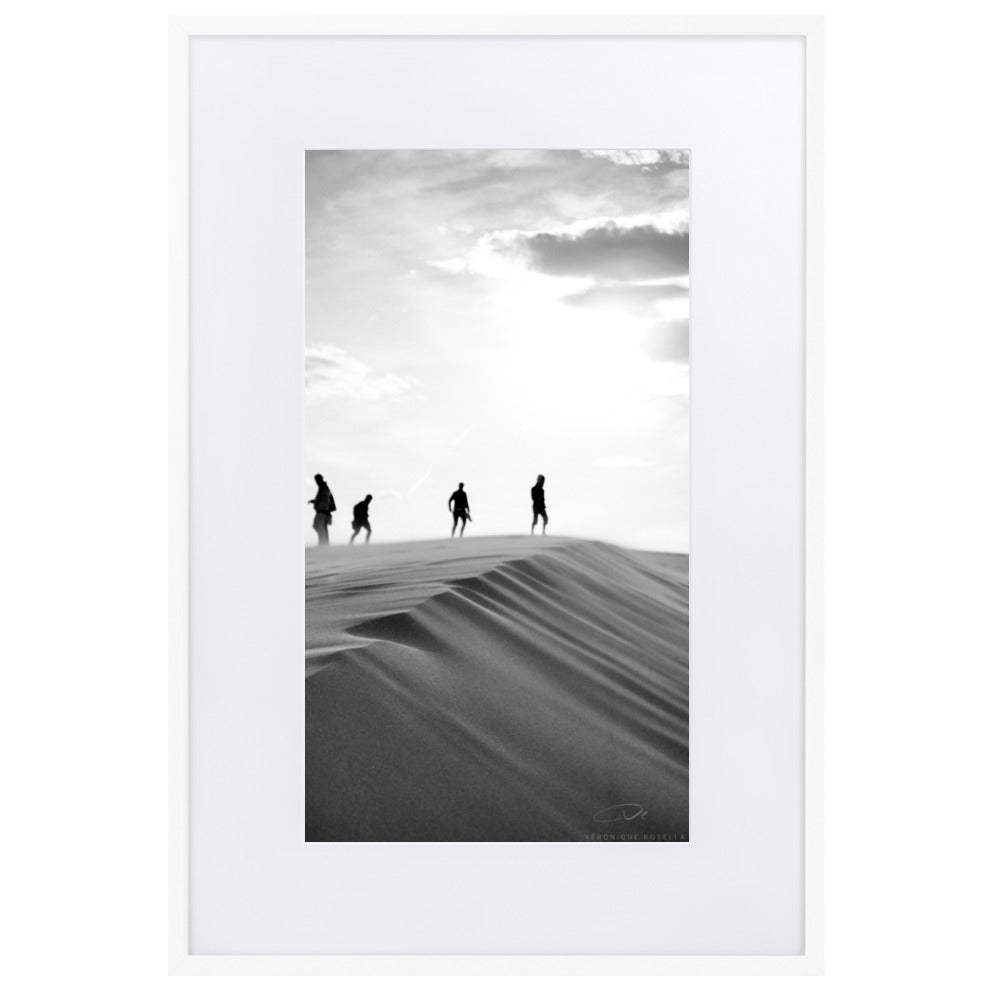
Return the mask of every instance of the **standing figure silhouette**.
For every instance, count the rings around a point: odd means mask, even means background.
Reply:
[[[317,485],[317,495],[309,502],[314,508],[315,514],[313,522],[313,529],[317,532],[319,546],[329,545],[329,536],[328,529],[332,522],[332,514],[336,509],[334,498],[328,485],[321,474],[317,474],[313,477]]]
[[[354,531],[350,539],[352,545],[355,539],[362,529],[366,530],[365,544],[369,543],[372,530],[369,521],[369,505],[373,497],[369,494],[353,508],[353,519],[352,526]]]
[[[542,520],[542,532],[545,536],[548,522],[544,490],[545,476],[539,475],[535,484],[531,490],[532,508],[533,506],[532,536],[535,532],[535,527],[540,516]]]
[[[463,536],[467,521],[471,520],[471,513],[467,495],[464,490],[464,483],[460,482],[457,490],[449,497],[448,508],[453,514],[453,525],[451,534],[453,538],[460,518],[462,522],[460,537]]]

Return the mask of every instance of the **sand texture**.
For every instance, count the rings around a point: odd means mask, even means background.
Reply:
[[[306,553],[305,834],[309,841],[686,840],[688,829],[688,556],[637,552],[600,543],[557,538],[495,537],[317,549]]]

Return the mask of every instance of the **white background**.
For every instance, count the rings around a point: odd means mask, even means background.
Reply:
[[[825,979],[622,984],[621,989],[670,989],[694,996],[884,996],[888,990],[977,991],[996,979],[987,961],[995,942],[995,750],[997,557],[995,276],[996,264],[995,34],[981,6],[955,3],[922,16],[911,4],[840,3],[827,23],[828,447],[828,959]],[[166,65],[165,7],[57,6],[7,19],[5,241],[3,420],[8,482],[4,489],[8,615],[2,634],[7,913],[5,977],[25,995],[90,988],[110,996],[327,994],[331,983],[165,979],[165,781]],[[510,984],[408,983],[406,989],[501,996]],[[605,996],[610,984],[573,981],[573,992]],[[576,2],[565,13],[618,11]],[[674,13],[658,4],[636,5],[633,12]],[[757,13],[751,4],[728,4],[721,11]],[[767,12],[815,12],[784,4]],[[350,984],[362,996],[379,984]]]
[[[803,422],[804,44],[794,38],[358,39],[197,38],[191,45],[190,720],[191,954],[679,954],[794,955],[803,953]],[[303,845],[302,545],[301,541],[303,148],[439,147],[449,144],[477,148],[688,148],[692,150],[692,344],[690,841],[682,845],[501,844]]]

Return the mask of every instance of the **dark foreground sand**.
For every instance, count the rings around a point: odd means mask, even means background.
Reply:
[[[688,556],[630,551],[601,543],[555,538],[494,537],[308,550],[306,558],[305,832],[309,841],[688,839]]]

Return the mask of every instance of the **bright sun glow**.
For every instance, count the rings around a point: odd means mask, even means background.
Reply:
[[[306,169],[306,442],[303,475],[307,490],[316,471],[328,476],[340,510],[373,493],[374,541],[438,536],[448,495],[459,480],[469,483],[477,533],[522,533],[530,485],[539,473],[546,473],[555,531],[641,547],[686,551],[688,535],[688,169],[684,151],[610,150],[592,152],[544,151],[311,152]],[[307,508],[303,521],[307,542],[314,540]]]

